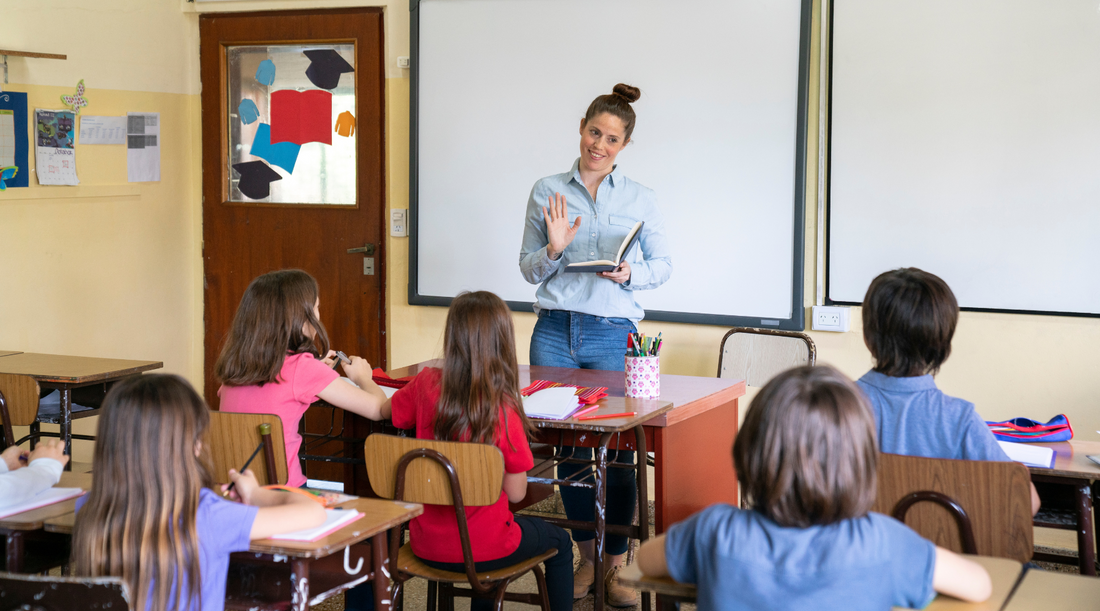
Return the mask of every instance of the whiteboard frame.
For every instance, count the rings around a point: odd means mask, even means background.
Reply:
[[[823,56],[822,61],[827,61],[828,130],[825,165],[827,170],[825,229],[826,242],[824,248],[826,253],[824,271],[825,305],[862,307],[862,302],[841,301],[832,299],[830,282],[831,268],[831,258],[832,196],[831,192],[832,180],[832,123],[833,101],[832,97],[834,28],[834,6],[844,0],[826,0],[830,6],[827,18],[828,25],[827,58]],[[996,308],[968,307],[960,306],[959,311],[1010,314],[1057,316],[1084,318],[1100,318],[1100,313]]]
[[[782,319],[658,310],[645,310],[645,320],[725,326],[738,326],[801,331],[805,329],[804,277],[805,267],[805,208],[808,108],[813,0],[800,0],[800,19],[795,156],[793,251],[793,262],[790,318]],[[418,289],[418,211],[419,150],[419,84],[420,0],[409,0],[410,16],[410,109],[409,210],[409,254],[408,303],[412,305],[449,307],[455,296],[421,295]],[[534,301],[508,301],[511,311],[533,313]]]

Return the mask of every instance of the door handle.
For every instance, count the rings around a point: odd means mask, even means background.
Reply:
[[[362,253],[368,256],[372,256],[375,251],[375,245],[369,243],[362,247],[360,247],[347,249],[347,253],[350,254]]]

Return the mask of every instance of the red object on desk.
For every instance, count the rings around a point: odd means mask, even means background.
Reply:
[[[582,421],[603,419],[631,417],[636,415],[636,412],[622,412],[624,413],[606,414],[597,414],[575,418]]]
[[[415,376],[408,376],[396,379],[392,378],[384,371],[376,367],[372,372],[372,378],[374,382],[380,386],[384,386],[398,389],[402,388],[410,382]]]
[[[577,396],[579,401],[583,404],[590,405],[595,403],[607,395],[607,387],[587,387],[570,384],[566,384],[544,380],[536,380],[519,392],[523,396],[528,396],[538,391],[549,388],[562,387],[570,387],[577,388]]]

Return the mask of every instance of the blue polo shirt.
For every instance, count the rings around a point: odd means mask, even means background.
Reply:
[[[666,534],[665,551],[669,573],[677,582],[697,584],[697,609],[702,610],[747,610],[882,611],[895,606],[919,609],[927,605],[935,595],[932,583],[935,564],[935,546],[895,519],[874,513],[828,525],[805,528],[782,527],[756,511],[738,509],[729,505],[714,505],[671,527]]]
[[[876,420],[880,452],[920,457],[1007,462],[1011,460],[1000,447],[984,421],[977,413],[972,403],[945,394],[937,388],[931,375],[911,377],[892,377],[871,370],[857,381],[869,400]]]

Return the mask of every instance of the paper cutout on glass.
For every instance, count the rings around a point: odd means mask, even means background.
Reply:
[[[242,194],[248,198],[257,200],[267,198],[270,194],[270,183],[277,180],[282,180],[281,176],[262,161],[253,161],[251,162],[239,163],[232,166],[240,175],[238,187]]]
[[[28,187],[30,174],[28,160],[30,145],[28,122],[27,94],[20,92],[0,92],[0,166],[22,168],[13,177],[5,180],[6,187],[23,188]]]
[[[302,51],[312,62],[304,73],[314,85],[320,88],[330,90],[337,87],[342,73],[349,73],[355,70],[339,53],[332,49],[316,49]]]
[[[250,154],[265,160],[271,164],[282,168],[288,172],[293,173],[301,146],[292,142],[282,142],[272,145],[269,124],[261,123],[258,127],[251,146]]]
[[[279,90],[270,95],[271,129],[271,143],[292,142],[300,145],[310,142],[320,142],[326,144],[332,144],[332,94],[326,91],[316,90],[299,91],[291,90]]]
[[[263,60],[259,65],[255,77],[258,82],[263,85],[270,86],[274,83],[276,72],[276,68],[274,64],[271,60]]]
[[[256,121],[259,117],[259,111],[255,103],[252,99],[245,98],[240,103],[238,107],[238,113],[239,117],[244,124],[250,124]]]
[[[84,96],[85,88],[84,81],[82,78],[78,84],[74,95],[70,96],[61,96],[61,99],[64,104],[73,110],[78,116],[81,108],[87,106],[88,102]]]
[[[348,111],[344,111],[338,116],[334,130],[339,136],[348,137],[354,134],[356,126],[356,121],[353,115]]]
[[[36,174],[40,185],[78,185],[79,181],[76,174],[73,132],[75,128],[75,113],[68,111],[45,110],[35,109],[36,157]]]
[[[6,181],[14,178],[18,172],[18,167],[14,166],[10,166],[6,167],[0,167],[0,192],[7,189]]]

